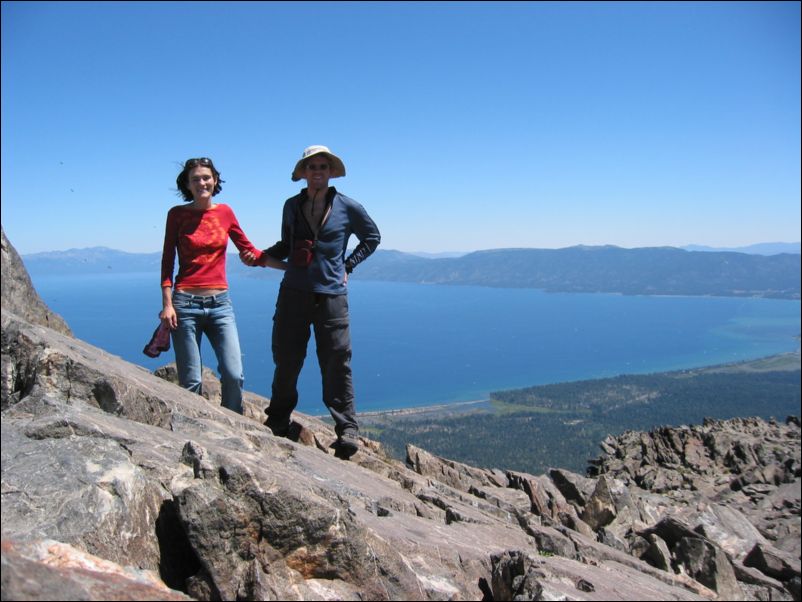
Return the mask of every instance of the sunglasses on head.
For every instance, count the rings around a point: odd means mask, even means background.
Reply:
[[[185,167],[190,167],[188,168],[199,166],[205,166],[207,167],[212,165],[211,159],[204,157],[200,158],[194,158],[188,159],[185,163]]]

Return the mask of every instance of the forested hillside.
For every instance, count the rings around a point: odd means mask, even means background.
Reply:
[[[378,253],[354,272],[359,278],[439,284],[464,284],[510,288],[534,288],[554,292],[597,292],[648,295],[685,295],[752,296],[792,299],[800,299],[800,254],[764,256],[724,252],[692,252],[670,247],[625,249],[612,246],[591,247],[577,246],[563,249],[501,249],[475,252],[458,258],[424,259],[396,252]]]
[[[396,457],[403,458],[405,445],[411,443],[439,455],[481,467],[503,466],[536,474],[559,465],[583,473],[589,460],[599,454],[599,444],[609,435],[617,435],[629,430],[648,430],[655,427],[700,423],[707,417],[722,419],[751,416],[782,419],[800,411],[800,374],[798,354],[789,354],[781,366],[755,369],[761,362],[716,368],[645,375],[629,375],[613,378],[563,383],[492,393],[490,409],[440,416],[430,413],[372,416],[362,422],[368,433],[387,446]]]

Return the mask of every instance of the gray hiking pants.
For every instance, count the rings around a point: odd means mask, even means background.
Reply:
[[[272,350],[275,367],[270,405],[265,411],[268,416],[267,424],[275,431],[280,431],[289,426],[291,414],[298,402],[297,381],[305,359],[310,333],[310,327],[314,328],[318,361],[322,378],[323,400],[335,422],[335,430],[338,436],[346,430],[358,431],[354,402],[354,395],[350,362],[351,358],[350,322],[347,295],[327,295],[289,289],[282,286],[278,295],[272,335]]]

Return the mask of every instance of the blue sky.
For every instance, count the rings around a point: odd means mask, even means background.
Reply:
[[[102,246],[135,252],[160,251],[167,209],[181,202],[174,190],[180,162],[192,156],[212,156],[226,183],[215,200],[231,204],[251,241],[264,248],[278,239],[282,202],[301,188],[289,176],[304,147],[323,143],[344,160],[349,175],[331,183],[366,207],[383,232],[382,248],[434,252],[509,247],[558,248],[580,244],[630,247],[697,244],[728,247],[800,239],[800,2],[629,3],[203,2],[2,2],[2,226],[19,253]]]

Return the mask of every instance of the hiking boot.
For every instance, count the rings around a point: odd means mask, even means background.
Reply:
[[[355,431],[344,431],[338,438],[337,443],[337,456],[347,459],[357,453],[359,449],[359,438]]]
[[[264,425],[268,427],[276,437],[287,437],[290,429],[290,421],[280,421],[276,420],[271,417],[269,417],[264,421]]]
[[[294,442],[299,442],[303,426],[297,422],[291,421],[287,430],[285,437],[290,440]]]

